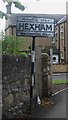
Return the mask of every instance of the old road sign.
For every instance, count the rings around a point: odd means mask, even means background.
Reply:
[[[55,21],[54,23],[54,18],[47,18],[43,15],[33,15],[35,14],[30,15],[24,14],[25,15],[17,16],[16,34],[18,36],[32,36],[32,37],[34,36],[39,37],[37,36],[44,37],[42,36],[47,37],[54,37],[54,25]]]

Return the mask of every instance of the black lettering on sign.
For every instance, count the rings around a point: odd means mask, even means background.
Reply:
[[[45,28],[44,24],[41,24],[41,30],[45,30]]]
[[[52,25],[50,24],[44,24],[40,23],[42,24],[38,23],[40,24],[34,23],[29,23],[25,22],[27,23],[19,22],[18,25],[18,30],[22,30],[20,31],[25,30],[29,30],[42,31],[52,31]]]
[[[35,24],[35,30],[40,30],[40,24]]]
[[[19,30],[23,30],[25,28],[24,23],[19,23]]]
[[[22,31],[23,30],[28,30],[29,28],[28,23],[19,23],[19,25],[18,29]]]
[[[34,24],[32,23],[31,22],[29,30],[32,30],[30,29],[34,30],[35,28],[34,29]]]
[[[52,31],[52,25],[46,25],[46,30],[48,31]]]
[[[27,27],[29,27],[27,22],[26,24],[25,22],[25,29],[28,30],[29,28]]]

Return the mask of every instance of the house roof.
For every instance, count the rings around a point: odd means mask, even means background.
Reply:
[[[58,21],[57,24],[60,24],[66,21],[66,15]]]

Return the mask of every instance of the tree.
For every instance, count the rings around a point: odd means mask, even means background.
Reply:
[[[18,0],[1,0],[5,3],[6,2],[9,4],[7,5],[12,5],[13,2],[14,4],[16,5],[14,6],[23,11],[25,8]]]
[[[5,15],[5,19],[8,19],[9,16],[3,12],[1,10],[0,13],[0,18],[4,19],[3,18]]]
[[[4,3],[7,2],[7,6],[5,7],[10,7],[11,10],[12,3],[14,3],[16,8],[17,8],[23,11],[25,10],[25,7],[17,0],[2,0]],[[3,18],[5,15],[5,19],[8,19],[9,15],[8,15],[0,10],[0,18],[4,19]]]

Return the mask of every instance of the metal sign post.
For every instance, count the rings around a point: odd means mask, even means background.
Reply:
[[[35,70],[34,66],[35,60],[35,37],[33,37],[32,44],[31,59],[31,80],[30,93],[30,102],[29,109],[29,113],[31,113],[32,102],[33,94],[33,88],[35,79],[35,75],[34,71],[35,73],[34,69]]]

